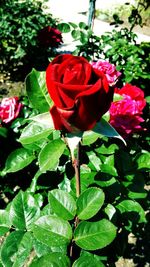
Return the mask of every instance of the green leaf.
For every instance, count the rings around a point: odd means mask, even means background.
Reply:
[[[74,39],[76,40],[80,38],[80,32],[81,34],[80,30],[76,29],[72,30],[71,34]]]
[[[79,26],[82,30],[83,29],[87,28],[87,24],[83,22],[79,22]]]
[[[67,33],[70,32],[71,29],[69,24],[65,23],[59,23],[57,26],[59,30],[63,33]]]
[[[38,258],[44,255],[48,254],[52,252],[51,248],[44,244],[38,240],[33,236],[33,248]]]
[[[138,202],[131,200],[123,200],[123,201],[119,203],[116,207],[121,213],[122,214],[127,213],[131,213],[132,215],[132,219],[136,222],[137,221],[140,223],[146,222],[145,212],[144,211],[140,204]],[[127,218],[127,214],[125,215]],[[136,214],[133,215],[133,213],[134,213]]]
[[[3,127],[0,127],[0,136],[5,137],[3,138],[7,138],[8,133],[8,129]]]
[[[52,252],[60,252],[64,254],[68,253],[67,252],[67,246],[65,245],[57,247],[52,247],[52,246],[50,247],[41,242],[34,237],[33,240],[33,247],[37,256],[39,257],[43,256]]]
[[[104,155],[114,154],[116,150],[120,149],[119,148],[116,144],[111,144],[111,145],[107,147],[106,147],[103,143],[100,147],[95,149],[96,152],[100,154],[106,154]]]
[[[109,204],[108,204],[104,210],[107,215],[109,219],[110,221],[116,212],[116,210],[113,205]]]
[[[40,217],[34,224],[32,229],[35,237],[36,238],[41,242],[45,244],[50,247],[52,246],[56,246],[67,245],[70,241],[72,237],[72,229],[69,223],[61,218],[51,215],[47,215]]]
[[[82,44],[86,44],[88,42],[89,38],[87,34],[88,33],[85,33],[81,31],[80,36],[80,41]]]
[[[88,267],[86,266],[93,267],[105,267],[103,263],[95,257],[96,255],[89,253],[85,255],[82,255],[73,263],[72,267]]]
[[[87,153],[89,160],[89,164],[88,165],[90,168],[91,169],[95,171],[99,171],[100,169],[101,161],[99,157],[92,151],[91,151],[87,152]]]
[[[32,103],[32,106],[42,113],[48,111],[49,109],[52,105],[52,100],[51,100],[47,90],[46,83],[45,72],[40,72],[35,70],[35,69],[31,69],[33,70],[27,75],[26,80],[26,88],[27,94],[31,103]]]
[[[45,255],[31,263],[30,267],[57,267],[55,266],[60,267],[71,267],[69,258],[65,255],[61,253],[57,252],[52,252],[54,253],[50,253],[47,255]]]
[[[35,122],[46,125],[49,129],[50,128],[54,129],[54,126],[52,116],[51,118],[50,112],[46,112],[41,114],[40,114],[33,117],[30,117],[29,120],[35,121]]]
[[[30,164],[35,158],[35,156],[31,151],[27,150],[24,148],[18,148],[9,155],[6,161],[4,170],[2,171],[5,173],[17,172],[18,171],[24,168]]]
[[[66,220],[72,220],[74,217],[75,216],[77,207],[76,208],[76,203],[73,197],[68,193],[58,189],[53,189],[55,190],[50,191],[48,195],[49,203],[50,207],[51,207],[53,212],[60,217]]]
[[[2,246],[1,251],[1,258],[3,266],[10,267],[14,266],[13,265],[14,259],[15,261],[15,256],[18,250],[19,245],[24,235],[24,232],[20,231],[15,231],[11,233],[6,238]]]
[[[10,211],[10,219],[12,223],[17,229],[21,230],[30,229],[31,224],[35,221],[40,214],[40,209],[37,203],[37,202],[32,195],[32,194],[25,192],[20,191],[17,195],[13,200],[11,204]]]
[[[101,118],[100,122],[97,123],[93,130],[95,132],[101,135],[108,137],[116,138],[120,139],[126,146],[126,142],[125,141],[112,126],[106,121],[102,118]]]
[[[66,145],[61,139],[57,139],[52,141],[51,141],[47,144],[44,146],[39,155],[39,162],[40,170],[43,172],[49,170],[56,169],[57,166],[59,162],[59,159],[63,153],[66,146]]]
[[[98,188],[94,187],[90,187],[92,188],[89,188],[82,193],[77,200],[77,214],[79,219],[81,220],[85,220],[89,219],[95,215],[100,209],[102,206],[104,202],[104,194],[102,190]]]
[[[70,26],[74,28],[77,28],[78,26],[78,25],[72,22],[69,22]]]
[[[90,250],[95,250],[103,248],[110,244],[114,239],[116,235],[116,227],[109,221],[105,219],[103,219],[97,222],[87,222],[85,221],[80,223],[75,230],[74,234],[74,238],[76,245],[77,245],[83,249]]]
[[[82,139],[82,144],[85,145],[89,145],[95,142],[97,139],[102,137],[103,136],[98,133],[91,131],[84,131]]]
[[[30,232],[26,232],[22,238],[19,244],[18,245],[18,249],[16,253],[14,258],[14,262],[13,267],[20,267],[24,266],[24,264],[27,259],[30,255],[30,253],[32,249],[33,242],[32,241],[32,236]]]
[[[146,152],[142,154],[137,158],[136,162],[138,165],[138,169],[150,169],[150,153],[148,152]]]
[[[101,164],[100,168],[101,170],[101,172],[110,174],[112,176],[118,176],[117,171],[115,167],[108,164]]]
[[[0,210],[0,236],[4,235],[7,231],[8,232],[11,226],[11,223],[9,217],[9,213],[5,210]]]
[[[45,138],[49,136],[50,134],[54,129],[52,125],[49,125],[38,122],[35,122],[33,121],[23,129],[22,133],[18,141],[22,143],[24,145],[33,143]]]

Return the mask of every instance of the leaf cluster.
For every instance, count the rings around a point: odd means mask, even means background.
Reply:
[[[38,68],[40,66],[44,68],[46,63],[48,65],[48,57],[51,53],[51,49],[49,50],[40,46],[38,42],[38,32],[43,28],[49,25],[51,26],[55,26],[57,22],[52,16],[51,14],[46,14],[44,8],[44,7],[40,1],[30,1],[32,0],[22,1],[6,0],[0,4],[0,52],[1,50],[0,59],[0,63],[1,71],[6,73],[10,72],[11,74],[16,73],[16,71],[19,67],[18,75],[18,79],[24,79],[26,75],[30,72],[33,66]]]

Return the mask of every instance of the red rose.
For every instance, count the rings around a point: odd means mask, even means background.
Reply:
[[[7,123],[15,119],[19,114],[22,104],[18,102],[18,97],[9,97],[11,98],[6,98],[2,99],[2,101],[0,107],[0,119],[3,121],[1,122]]]
[[[57,47],[63,42],[62,39],[62,35],[60,31],[58,29],[50,27],[51,26],[46,26],[48,27],[43,28],[39,33],[38,37],[39,41],[43,46],[50,47]]]
[[[144,121],[142,117],[141,118],[142,111],[146,104],[143,91],[139,88],[135,86],[129,85],[131,84],[127,84],[121,89],[115,89],[115,92],[123,96],[123,99],[112,103],[109,111],[110,113],[110,124],[125,138],[127,138],[129,134],[130,135],[139,131],[144,130],[140,124],[140,123]]]
[[[98,70],[93,68],[91,65],[85,58],[68,54],[57,56],[49,65],[46,71],[46,80],[49,93],[55,105],[51,108],[50,112],[54,121],[54,125],[57,130],[64,130],[70,132],[77,130],[88,130],[93,128],[98,120],[102,117],[103,114],[107,112],[110,106],[112,100],[113,94],[113,88],[109,88],[106,76],[102,72]]]

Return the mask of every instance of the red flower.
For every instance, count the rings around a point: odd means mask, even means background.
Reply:
[[[113,94],[113,88],[109,88],[107,80],[105,76],[100,70],[94,69],[91,65],[85,58],[68,54],[58,56],[50,63],[46,71],[46,80],[49,93],[55,105],[50,110],[54,123],[56,129],[60,130],[64,130],[70,132],[77,130],[88,130],[93,128],[98,120],[102,117],[103,114],[107,112],[110,106],[112,100]]]
[[[4,123],[8,123],[13,120],[17,117],[18,117],[22,104],[18,102],[18,97],[12,97],[8,98],[3,98],[0,106],[0,118]]]
[[[60,31],[58,29],[50,27],[51,26],[48,26],[44,28],[39,32],[38,38],[41,45],[48,47],[57,47],[63,42],[62,39],[62,35]]]
[[[141,118],[142,111],[144,108],[146,104],[143,91],[139,88],[135,86],[129,85],[131,84],[127,84],[121,89],[115,89],[115,92],[123,96],[123,99],[112,103],[109,111],[110,113],[110,123],[125,139],[130,133],[130,135],[134,133],[139,131],[144,130],[141,126],[140,123],[144,121],[142,117]]]

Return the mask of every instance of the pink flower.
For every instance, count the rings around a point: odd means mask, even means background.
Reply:
[[[138,107],[139,112],[142,111],[146,104],[146,100],[144,98],[144,92],[139,88],[130,84],[126,84],[125,86],[120,89],[116,89],[115,92],[116,93],[117,93],[123,96],[130,96],[130,98],[136,101],[136,104]]]
[[[118,70],[117,72],[115,65],[112,64],[106,61],[104,61],[98,60],[97,62],[93,62],[91,63],[93,67],[101,71],[106,75],[109,85],[112,86],[116,84],[114,83],[116,83],[118,79],[121,74]]]
[[[4,123],[8,123],[13,120],[17,117],[18,117],[20,110],[22,106],[22,104],[17,100],[19,100],[18,97],[11,97],[9,98],[3,98],[0,106],[0,118]]]
[[[57,29],[49,26],[46,26],[46,27],[42,29],[39,33],[38,38],[41,45],[48,47],[57,47],[63,42],[62,40],[62,36],[61,32]]]
[[[146,104],[143,91],[139,88],[135,86],[129,85],[131,84],[127,84],[121,89],[115,89],[115,92],[123,96],[123,99],[112,103],[110,109],[109,108],[110,116],[110,124],[125,138],[129,135],[139,131],[144,130],[140,124],[140,123],[144,121],[144,120],[141,116],[143,110]]]

